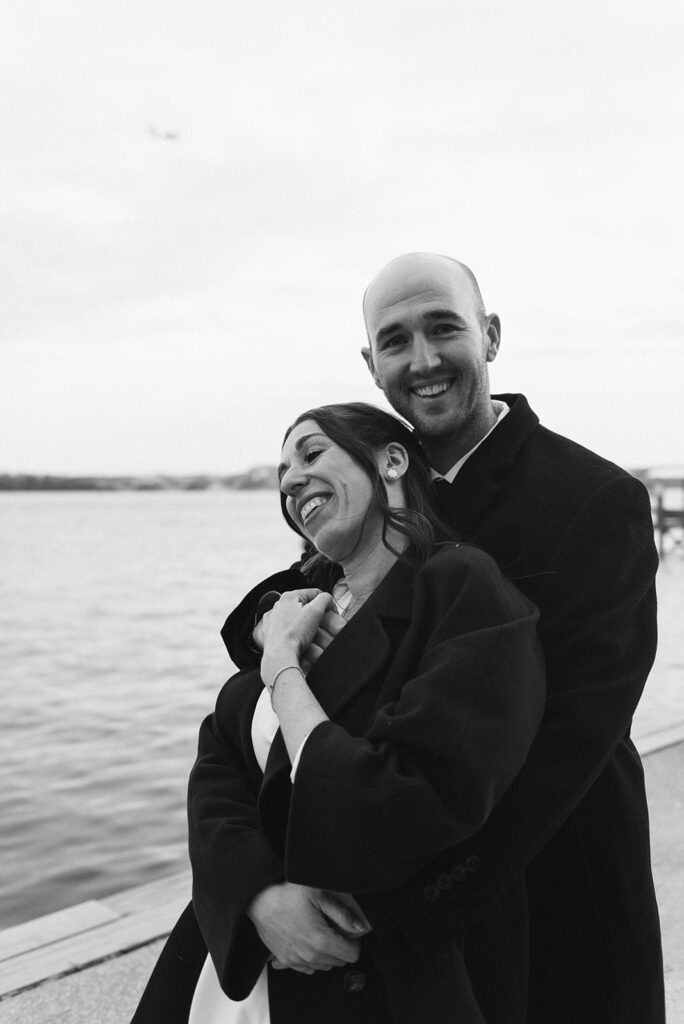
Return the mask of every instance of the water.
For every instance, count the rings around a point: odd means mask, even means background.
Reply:
[[[194,759],[197,728],[232,669],[218,632],[226,614],[253,583],[296,558],[299,542],[282,522],[275,492],[0,494],[0,633],[2,648],[2,718],[0,722],[0,928],[79,902],[149,881],[186,866],[185,780]],[[684,589],[684,558],[669,554],[660,571],[662,649],[637,717],[636,731],[644,733],[684,720],[681,682],[684,672],[684,641],[680,626]]]
[[[0,633],[2,648],[1,788],[0,793],[0,928],[83,900],[145,882],[186,865],[185,789],[201,718],[212,709],[217,690],[233,669],[218,633],[226,614],[254,582],[297,557],[299,544],[281,520],[276,492],[4,494],[0,498]]]

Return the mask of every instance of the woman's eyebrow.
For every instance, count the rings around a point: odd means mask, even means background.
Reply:
[[[295,452],[299,452],[299,451],[306,441],[313,437],[320,436],[325,436],[317,432],[312,432],[299,438],[295,444]],[[288,467],[285,463],[280,463],[277,469],[277,475],[279,480],[281,479],[282,475]]]

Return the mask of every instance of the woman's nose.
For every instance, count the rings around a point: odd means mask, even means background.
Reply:
[[[281,477],[280,486],[282,492],[289,496],[294,496],[297,492],[307,481],[307,477],[305,473],[301,468],[295,467],[289,467]]]
[[[440,365],[440,354],[427,337],[421,333],[414,335],[411,354],[411,371],[417,375],[426,375],[436,370]]]

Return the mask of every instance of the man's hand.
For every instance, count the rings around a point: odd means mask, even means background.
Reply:
[[[355,962],[359,957],[360,937],[370,929],[367,922],[351,897],[286,882],[264,888],[252,901],[247,910],[247,914],[254,924],[261,940],[272,953],[272,966],[277,969],[292,969],[300,973],[308,974]]]

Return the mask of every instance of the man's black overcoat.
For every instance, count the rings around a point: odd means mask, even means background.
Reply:
[[[525,768],[479,833],[468,841],[462,854],[478,856],[481,869],[436,901],[441,913],[446,909],[467,930],[523,867],[527,867],[531,922],[530,1024],[663,1024],[664,1004],[660,931],[651,871],[648,817],[642,766],[629,736],[631,720],[653,661],[656,645],[655,550],[649,499],[642,484],[619,467],[542,426],[522,395],[499,395],[511,410],[467,461],[450,487],[438,489],[438,509],[449,524],[492,555],[502,569],[540,609],[540,635],[546,656],[548,696],[544,720]],[[257,599],[266,591],[293,589],[305,584],[295,569],[264,580],[229,617],[222,633],[234,662],[243,666],[255,658],[246,639],[252,629]]]

